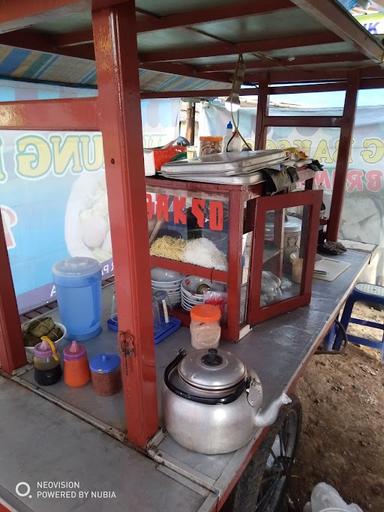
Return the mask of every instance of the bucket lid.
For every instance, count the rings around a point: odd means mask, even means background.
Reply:
[[[110,353],[102,353],[93,357],[90,361],[89,365],[92,372],[101,373],[110,373],[119,368],[120,366],[120,357],[118,354]]]
[[[84,346],[79,343],[75,340],[73,340],[70,345],[66,346],[63,352],[65,361],[72,360],[77,360],[81,358],[85,355],[86,355],[86,350]]]
[[[219,321],[221,317],[221,310],[219,306],[207,304],[203,304],[201,305],[197,305],[192,307],[191,312],[190,310],[191,319],[195,321],[207,323],[211,323]]]
[[[55,263],[52,269],[53,274],[57,276],[74,277],[83,277],[91,275],[101,271],[101,265],[96,259],[87,257],[72,257]]]
[[[222,390],[233,387],[241,382],[246,375],[246,368],[242,361],[229,352],[217,349],[210,349],[206,350],[196,350],[189,353],[181,361],[178,368],[178,372],[181,378],[189,384],[200,389],[215,391]]]

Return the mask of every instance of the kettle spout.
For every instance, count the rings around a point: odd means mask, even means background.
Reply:
[[[289,404],[292,401],[287,394],[284,393],[276,399],[271,403],[267,409],[261,411],[256,414],[255,419],[255,425],[258,427],[264,427],[272,425],[276,420],[278,416],[281,406]]]

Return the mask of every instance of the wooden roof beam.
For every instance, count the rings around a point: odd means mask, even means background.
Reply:
[[[228,55],[236,55],[242,53],[262,52],[282,49],[340,42],[338,35],[325,31],[321,32],[311,33],[298,36],[293,36],[238,43],[231,43],[221,42],[208,45],[196,46],[188,48],[163,50],[142,53],[140,56],[140,62],[155,62],[179,60],[211,56]]]
[[[177,27],[189,26],[200,23],[251,15],[260,14],[277,10],[291,8],[293,7],[290,0],[262,0],[256,1],[252,0],[241,1],[230,5],[222,5],[214,7],[169,15],[160,17],[141,9],[135,11],[145,16],[143,19],[139,19],[137,23],[137,32],[144,32]]]
[[[12,31],[5,34],[0,34],[0,44],[2,44],[16,48],[22,48],[26,50],[32,50],[40,52],[52,53],[59,55],[64,55],[68,57],[76,57],[82,59],[95,60],[95,54],[92,41],[89,43],[85,42],[78,45],[63,45],[58,44],[61,39],[52,34],[50,34],[31,29],[21,29]]]
[[[1,34],[0,32],[0,44],[17,48],[21,48],[36,51],[87,59],[94,60],[94,54],[93,41],[89,42],[85,41],[78,45],[74,44],[67,44],[63,45],[59,44],[63,35],[57,37],[56,35],[30,29],[23,29]]]
[[[338,62],[356,62],[365,60],[364,56],[357,52],[355,53],[346,53],[304,56],[300,56],[293,58],[277,58],[248,60],[245,62],[246,72],[250,70],[288,66],[286,67],[312,64],[316,64]],[[228,63],[220,63],[209,65],[205,65],[197,67],[198,70],[202,72],[231,71],[236,67],[236,61]]]
[[[74,13],[101,9],[126,2],[132,0],[0,0],[0,33],[16,30],[32,26],[37,23],[50,18],[56,18]]]
[[[340,91],[345,91],[347,87],[347,77],[342,81],[317,84],[299,84],[287,86],[277,86],[269,87],[268,91],[270,95],[281,94],[299,94],[313,92]],[[157,98],[196,98],[198,101],[200,98],[225,97],[229,95],[231,89],[213,89],[201,91],[151,91],[142,91],[141,96],[142,99]],[[365,89],[384,88],[384,75],[383,78],[367,78],[361,77],[360,85],[360,89]],[[242,88],[240,92],[240,96],[254,96],[258,95],[258,88],[253,87],[251,88]]]
[[[83,30],[74,32],[59,34],[55,34],[55,45],[58,47],[64,47],[77,46],[87,44],[93,44],[93,33],[92,28],[88,30]]]
[[[31,50],[54,53],[55,47],[52,38],[47,34],[29,29],[23,29],[5,33],[0,33],[0,44],[1,44],[18,48],[22,48]]]
[[[288,69],[290,70],[274,71],[270,71],[270,83],[274,84],[308,82],[334,82],[340,80],[348,80],[351,72],[349,69],[318,69],[314,70],[296,69]],[[384,70],[377,66],[372,66],[358,70],[358,73],[361,78],[380,78],[384,77]],[[250,82],[257,83],[264,74],[260,71],[260,73],[255,73],[252,77],[247,77],[247,81]]]
[[[333,0],[311,0],[291,0],[295,5],[305,11],[312,17],[316,19],[327,29],[340,36],[343,40],[353,42],[356,48],[363,54],[379,63],[383,63],[384,59],[384,47],[366,30],[343,8]]]
[[[0,33],[5,33],[11,31],[29,27],[50,17],[54,17],[58,18],[67,14],[75,12],[80,12],[90,8],[90,0],[4,0],[0,0]]]
[[[232,83],[232,73],[227,73],[221,72],[215,73],[214,77],[207,73],[202,72],[194,66],[189,65],[181,63],[170,63],[166,62],[164,63],[140,63],[140,68],[145,69],[162,72],[202,79],[206,80],[210,80],[221,81],[225,83]]]
[[[206,98],[227,97],[231,92],[231,88],[224,88],[222,89],[212,89],[196,90],[174,91],[153,91],[143,90],[141,93],[141,99],[162,98]],[[240,96],[258,96],[258,87],[248,87],[246,88],[242,88],[239,93]]]

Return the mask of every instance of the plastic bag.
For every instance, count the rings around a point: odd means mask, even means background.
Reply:
[[[220,306],[221,312],[221,323],[226,322],[227,316],[227,304],[228,296],[227,292],[215,291],[211,290],[204,292],[204,303],[207,304],[216,305]]]

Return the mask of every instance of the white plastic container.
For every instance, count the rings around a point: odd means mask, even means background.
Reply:
[[[243,141],[238,131],[235,130],[231,139],[227,144],[226,147],[226,151],[229,152],[241,152],[243,144]]]
[[[224,138],[223,147],[223,151],[225,154],[227,150],[227,146],[229,142],[232,137],[233,133],[233,126],[231,122],[232,121],[229,121],[226,127],[226,133]]]

